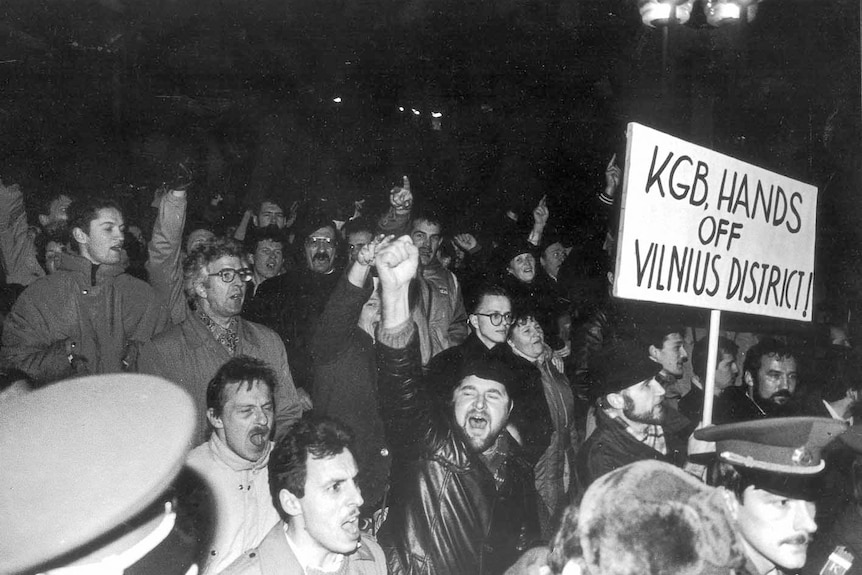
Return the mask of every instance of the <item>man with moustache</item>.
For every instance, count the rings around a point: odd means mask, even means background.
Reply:
[[[356,481],[358,469],[349,447],[354,438],[346,427],[332,419],[306,416],[276,445],[269,459],[268,470],[271,499],[277,506],[281,519],[269,532],[259,546],[246,552],[225,571],[224,575],[275,575],[301,573],[308,575],[332,574],[347,575],[387,575],[386,561],[380,546],[359,530],[359,511],[363,499]]]
[[[650,459],[674,463],[679,461],[679,454],[685,450],[675,442],[675,436],[665,433],[666,408],[663,404],[664,390],[657,378],[660,366],[645,355],[639,342],[621,339],[613,342],[603,350],[591,366],[591,371],[602,388],[596,413],[597,427],[580,448],[577,458],[578,479],[584,490],[599,476],[635,461]]]
[[[379,382],[382,412],[393,457],[389,513],[378,538],[387,558],[389,573],[439,573],[502,574],[526,548],[539,539],[536,497],[531,466],[521,455],[519,446],[505,428],[512,410],[518,408],[520,386],[512,371],[499,362],[490,359],[469,363],[451,385],[446,398],[430,389],[422,375],[415,324],[411,316],[409,301],[410,283],[418,268],[419,252],[408,236],[379,245],[375,259],[382,290],[382,320],[377,334]]]
[[[276,434],[280,436],[302,413],[284,346],[278,336],[270,329],[242,318],[240,314],[252,272],[244,264],[245,252],[235,240],[218,238],[194,248],[184,261],[183,270],[185,290],[192,307],[185,320],[160,334],[142,348],[138,364],[140,371],[161,376],[182,386],[191,394],[198,407],[199,421],[194,445],[205,442],[207,425],[205,400],[207,384],[221,366],[232,357],[246,355],[266,362],[276,372],[277,382],[272,392],[275,399]]]
[[[821,451],[847,429],[847,423],[827,418],[807,417],[785,417],[719,425],[697,430],[694,435],[697,440],[715,443],[716,461],[710,473],[710,483],[727,489],[726,504],[741,537],[746,557],[744,575],[795,573],[805,565],[809,545],[816,530],[814,499],[825,463]]]
[[[220,573],[246,550],[258,545],[279,519],[270,495],[267,466],[272,448],[271,438],[274,424],[274,407],[273,392],[277,379],[274,372],[263,362],[247,356],[239,356],[230,359],[221,367],[207,386],[206,396],[208,421],[212,431],[209,440],[191,451],[186,464],[200,474],[210,488],[215,506],[214,532],[207,555],[208,561],[201,572],[205,575]]]
[[[120,207],[112,201],[98,198],[87,198],[74,202],[68,209],[68,223],[76,253],[62,255],[58,271],[34,282],[21,294],[4,322],[1,359],[8,365],[18,368],[41,384],[77,375],[120,372],[134,369],[137,348],[162,329],[167,321],[167,311],[149,285],[125,273],[122,263],[125,221]]]
[[[297,387],[310,391],[313,378],[310,351],[312,331],[328,299],[341,277],[341,269],[337,262],[338,233],[332,221],[321,215],[313,215],[299,231],[297,237],[301,239],[301,253],[298,267],[263,283],[257,290],[255,298],[254,318],[278,333],[286,348]]]
[[[747,421],[767,417],[782,417],[802,414],[805,409],[797,394],[798,380],[797,353],[787,345],[777,339],[765,338],[747,350],[743,368],[743,381],[746,390],[746,394],[735,394],[730,405],[725,406],[726,413],[722,417],[722,421],[732,422]]]

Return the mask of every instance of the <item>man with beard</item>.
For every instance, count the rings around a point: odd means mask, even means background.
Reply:
[[[798,571],[806,562],[808,547],[816,530],[814,501],[817,483],[822,479],[820,473],[826,465],[821,455],[824,448],[847,429],[846,423],[826,418],[806,417],[788,417],[767,419],[713,426],[697,430],[694,437],[700,441],[715,442],[717,459],[710,473],[710,483],[727,489],[726,504],[736,524],[746,556],[745,575],[760,575]]]
[[[269,532],[259,546],[246,552],[225,571],[225,575],[274,575],[300,573],[312,574],[325,573],[344,575],[385,575],[387,571],[385,558],[379,545],[359,529],[359,509],[364,501],[355,480],[359,471],[349,448],[354,438],[345,426],[332,419],[306,416],[274,447],[268,466],[271,501],[277,505],[281,520]]]
[[[68,209],[73,201],[66,192],[56,193],[50,196],[42,203],[38,217],[41,229],[36,231],[35,238],[27,219],[23,195],[18,184],[5,185],[0,179],[0,257],[5,275],[6,283],[27,286],[37,279],[54,272],[44,262],[45,250],[45,240],[41,246],[36,242],[40,236],[50,232],[55,237],[67,231]]]
[[[597,427],[581,447],[577,457],[577,467],[578,479],[584,489],[601,475],[635,461],[650,459],[674,463],[680,461],[679,454],[684,451],[683,446],[676,444],[672,435],[666,435],[663,425],[666,418],[666,410],[662,402],[665,392],[657,378],[660,367],[643,353],[643,348],[639,343],[629,340],[617,340],[604,349],[591,366],[591,371],[602,388],[596,413]]]
[[[409,307],[409,285],[418,268],[419,252],[407,236],[381,244],[375,258],[382,289],[383,318],[378,332],[378,361],[381,408],[393,456],[392,480],[389,513],[379,535],[391,575],[422,572],[427,574],[466,573],[479,575],[503,573],[538,536],[535,489],[531,466],[521,457],[520,448],[506,429],[510,413],[518,407],[520,386],[513,373],[500,362],[489,360],[470,362],[452,384],[444,401],[421,376],[416,330]]]
[[[420,330],[420,344],[423,365],[427,365],[430,359],[442,351],[456,345],[463,343],[467,336],[467,316],[459,282],[453,273],[447,270],[437,258],[437,253],[441,242],[442,226],[438,218],[434,214],[424,213],[413,219],[410,235],[419,254],[420,272],[418,276],[418,282],[420,303],[419,308],[423,313],[423,319],[417,323]]]
[[[63,254],[58,271],[31,284],[19,297],[7,318],[3,329],[2,356],[6,363],[21,370],[39,383],[50,382],[76,375],[111,373],[134,369],[137,348],[162,329],[167,321],[167,312],[149,285],[125,273],[122,263],[125,222],[120,207],[112,201],[90,197],[70,205],[68,225],[74,241],[75,254]]]
[[[312,364],[310,353],[312,331],[341,275],[336,256],[338,235],[334,224],[323,216],[317,216],[310,219],[297,236],[301,239],[301,262],[298,267],[263,283],[255,294],[255,308],[250,319],[259,321],[277,332],[285,345],[296,385],[310,393],[312,379]]]
[[[717,421],[732,422],[747,421],[767,417],[779,417],[803,414],[805,410],[797,394],[798,380],[797,356],[794,350],[777,339],[765,338],[747,350],[743,368],[743,382],[745,386],[745,393],[735,393],[729,394],[716,413]]]
[[[233,240],[219,238],[196,247],[185,259],[183,267],[185,290],[193,308],[184,321],[160,334],[142,349],[138,364],[140,371],[161,376],[180,385],[190,392],[198,407],[199,419],[195,445],[207,440],[205,431],[207,427],[205,399],[207,384],[221,366],[232,357],[245,355],[264,361],[275,370],[277,382],[273,390],[276,409],[276,433],[280,436],[302,413],[284,347],[278,336],[269,329],[240,317],[248,282],[252,276],[251,270],[244,265],[244,250]]]
[[[206,575],[221,572],[246,550],[258,545],[279,519],[270,495],[268,476],[266,471],[272,447],[271,437],[274,424],[274,408],[273,392],[277,379],[274,372],[263,362],[246,356],[230,358],[220,369],[208,384],[206,394],[207,418],[212,431],[209,440],[191,451],[187,460],[188,466],[199,473],[210,488],[215,504],[215,528],[207,555],[208,561],[201,572]]]

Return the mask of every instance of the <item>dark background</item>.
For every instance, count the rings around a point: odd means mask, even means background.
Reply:
[[[662,56],[662,31],[642,25],[635,0],[496,1],[450,0],[319,0],[242,2],[235,0],[71,1],[5,0],[0,7],[0,176],[21,183],[32,206],[53,189],[120,194],[134,218],[144,221],[154,186],[169,178],[176,163],[187,158],[196,169],[196,202],[218,192],[236,209],[269,192],[291,199],[347,201],[363,196],[379,202],[401,174],[409,174],[418,198],[434,200],[454,218],[489,219],[507,206],[525,214],[546,192],[556,222],[589,227],[606,163],[613,153],[623,160],[625,123],[634,120],[820,187],[818,258],[820,293],[842,298],[858,296],[860,133],[860,41],[858,0],[763,0],[755,20],[743,26],[708,28],[697,15],[687,26],[673,26],[667,33],[666,68]],[[431,111],[442,113],[439,130],[432,129]]]

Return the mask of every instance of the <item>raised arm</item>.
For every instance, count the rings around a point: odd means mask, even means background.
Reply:
[[[435,428],[430,397],[424,389],[421,374],[421,364],[416,329],[410,314],[408,296],[410,279],[415,276],[418,263],[418,250],[407,235],[398,239],[387,242],[377,250],[376,265],[381,284],[382,318],[377,334],[378,385],[381,413],[385,426],[387,440],[397,456],[403,458],[411,458],[427,445],[426,439],[434,436]]]
[[[0,256],[6,276],[6,283],[12,283],[26,286],[45,274],[36,257],[36,248],[33,241],[28,232],[28,225],[23,200],[23,196],[17,184],[7,186],[0,180]]]
[[[390,208],[378,221],[378,229],[381,233],[397,235],[407,233],[411,218],[413,202],[413,197],[409,180],[407,176],[403,176],[402,185],[393,187],[390,191]]]
[[[187,203],[186,191],[181,189],[168,191],[162,194],[158,202],[158,214],[154,224],[152,237],[148,245],[148,258],[146,265],[150,285],[154,288],[157,296],[169,310],[171,322],[177,324],[185,319],[187,305],[183,288],[182,265],[182,238],[185,222]]]
[[[363,247],[358,256],[356,262],[351,265],[346,274],[339,282],[330,297],[319,319],[312,338],[311,351],[313,361],[318,365],[324,365],[335,361],[351,345],[355,331],[359,329],[358,322],[364,304],[371,295],[371,286],[368,280],[378,239]]]

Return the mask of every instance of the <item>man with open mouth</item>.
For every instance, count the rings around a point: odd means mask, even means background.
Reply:
[[[214,532],[202,574],[219,573],[246,550],[259,544],[279,519],[270,497],[267,468],[272,448],[271,438],[274,424],[274,402],[273,393],[277,380],[274,371],[262,361],[244,355],[228,360],[217,372],[208,385],[206,393],[208,422],[212,431],[208,441],[194,449],[189,455],[187,464],[204,478],[211,490],[215,503]]]
[[[344,425],[332,419],[307,415],[290,429],[289,433],[274,447],[268,466],[270,492],[281,519],[269,532],[259,546],[246,552],[224,571],[223,575],[279,575],[285,573],[329,573],[343,575],[385,575],[387,571],[386,561],[379,545],[359,529],[359,511],[363,499],[356,481],[358,469],[349,447],[353,440],[352,434]]]
[[[167,311],[150,285],[126,273],[122,262],[125,222],[121,207],[110,199],[85,197],[70,205],[68,211],[68,227],[72,236],[73,252],[61,254],[57,272],[38,282],[34,282],[21,294],[4,323],[2,349],[3,362],[21,370],[36,381],[46,383],[76,375],[111,373],[134,370],[134,350],[164,328],[167,318]]]
[[[445,390],[434,390],[428,377],[422,377],[418,333],[409,305],[409,285],[416,274],[423,253],[408,235],[394,240],[386,240],[376,249],[375,264],[381,284],[382,321],[377,333],[380,402],[387,437],[393,457],[389,512],[378,537],[388,561],[390,574],[412,573],[493,575],[503,573],[527,547],[539,540],[537,502],[532,469],[506,427],[513,409],[525,401],[519,380],[508,366],[490,357],[467,362]]]

